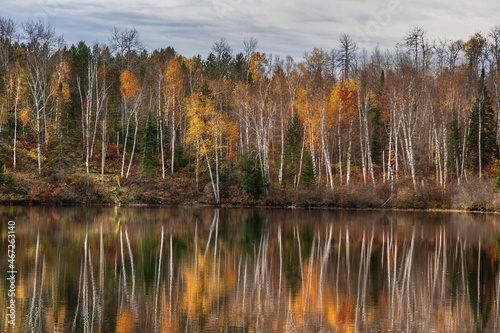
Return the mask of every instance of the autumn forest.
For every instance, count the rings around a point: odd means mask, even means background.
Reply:
[[[457,41],[427,35],[424,27],[415,27],[401,33],[401,40],[390,50],[363,50],[350,35],[332,36],[332,50],[315,49],[306,51],[301,59],[277,57],[260,51],[256,38],[245,38],[237,53],[224,38],[213,42],[211,53],[205,58],[199,55],[189,58],[177,53],[173,47],[148,51],[135,28],[111,30],[107,41],[90,45],[82,42],[70,46],[44,21],[14,22],[11,18],[0,17],[0,203],[133,204],[178,204],[195,203],[249,205],[368,208],[434,208],[478,210],[500,210],[496,192],[500,189],[499,155],[500,131],[500,25]]]

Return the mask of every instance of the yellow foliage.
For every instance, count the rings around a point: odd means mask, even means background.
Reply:
[[[221,114],[216,112],[212,100],[195,93],[191,97],[187,98],[185,102],[187,113],[188,126],[185,137],[185,141],[196,149],[200,155],[204,155],[221,148],[221,139],[227,136],[227,121]]]
[[[129,100],[133,100],[134,99],[138,96],[139,92],[139,82],[137,78],[133,73],[128,70],[126,70],[121,73],[120,78],[120,85],[121,83],[120,91],[125,98]]]
[[[255,82],[261,79],[265,72],[265,70],[264,66],[267,65],[268,61],[267,61],[265,53],[256,52],[251,55],[251,56],[249,60],[249,70],[252,76],[253,81]]]
[[[299,87],[297,90],[294,102],[294,108],[298,110],[299,114],[304,112],[304,111],[307,107],[307,90],[303,87]]]
[[[170,59],[167,67],[164,74],[164,79],[166,83],[165,88],[167,94],[167,98],[171,98],[180,92],[183,86],[183,74],[182,69],[181,62],[178,57],[173,57],[175,58]]]
[[[56,71],[52,74],[51,81],[52,92],[57,96],[65,102],[69,102],[71,97],[70,94],[70,90],[68,82],[70,75],[70,68],[66,61],[62,61],[58,71]]]
[[[228,115],[227,114],[224,120],[226,124],[226,128],[227,138],[229,149],[229,157],[232,157],[236,155],[236,151],[231,148],[235,148],[237,146],[237,142],[239,138],[239,131],[238,126],[235,122],[230,119]]]
[[[22,126],[26,126],[29,123],[30,119],[30,109],[27,107],[23,108],[22,108],[19,113],[18,120],[21,122]]]
[[[65,62],[64,61],[62,66],[63,70],[63,75],[64,79],[62,88],[61,92],[63,97],[65,101],[69,101],[70,99],[70,94],[71,94],[69,86],[67,79],[69,78],[70,74],[70,70],[69,65]]]

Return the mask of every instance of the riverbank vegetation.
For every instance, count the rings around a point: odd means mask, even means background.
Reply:
[[[496,193],[500,187],[498,148],[500,136],[500,27],[459,40],[430,39],[421,27],[412,28],[392,50],[360,50],[350,36],[342,35],[329,52],[318,48],[305,52],[303,59],[279,58],[259,51],[256,38],[244,39],[240,52],[235,52],[223,38],[213,44],[212,51],[208,56],[185,57],[170,47],[150,51],[146,50],[136,29],[112,30],[108,41],[89,45],[84,42],[69,45],[44,21],[15,22],[8,18],[0,18],[0,201],[5,204],[65,203],[70,204],[206,204],[373,208],[426,208],[496,210],[500,208]]]

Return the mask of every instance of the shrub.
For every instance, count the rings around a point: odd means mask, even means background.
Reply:
[[[495,204],[495,194],[491,192],[491,187],[486,185],[486,183],[492,184],[487,179],[482,181],[477,181],[463,184],[456,187],[451,200],[451,204],[453,208],[460,209],[478,211],[487,211],[494,210]]]

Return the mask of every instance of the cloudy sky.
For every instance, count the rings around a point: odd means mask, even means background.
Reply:
[[[0,16],[9,17],[18,22],[41,18],[53,25],[58,35],[63,35],[69,45],[82,40],[90,44],[96,41],[107,42],[113,28],[125,29],[136,28],[148,50],[171,46],[179,53],[186,56],[199,55],[206,57],[215,41],[225,38],[236,53],[242,51],[244,38],[255,37],[259,42],[258,50],[283,57],[289,55],[298,58],[316,46],[328,51],[338,46],[340,34],[346,33],[355,39],[360,47],[370,51],[377,45],[383,49],[392,49],[412,27],[422,26],[430,39],[465,39],[479,31],[486,33],[494,26],[500,24],[500,0],[465,1],[461,0],[361,0],[139,0],[2,0]]]

